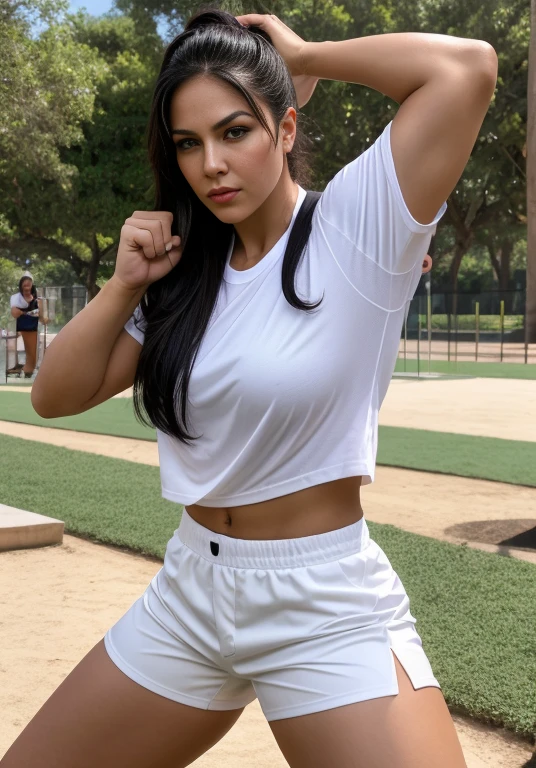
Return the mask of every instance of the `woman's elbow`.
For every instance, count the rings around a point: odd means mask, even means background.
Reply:
[[[30,395],[31,404],[35,412],[42,418],[47,419],[56,417],[62,415],[55,412],[57,410],[47,397],[41,392],[41,388],[38,382],[40,373],[39,371],[32,385]]]
[[[474,72],[479,72],[484,83],[490,82],[495,85],[498,73],[498,57],[496,52],[491,44],[483,40],[471,40],[471,46],[472,62],[471,67]]]
[[[42,418],[51,418],[46,408],[46,405],[40,400],[39,395],[36,389],[36,385],[34,380],[31,390],[30,397],[32,406],[35,412]]]

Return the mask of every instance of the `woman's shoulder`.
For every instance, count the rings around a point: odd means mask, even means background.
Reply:
[[[11,296],[10,303],[10,307],[15,307],[21,309],[27,309],[30,305],[26,300],[21,293],[16,293]]]

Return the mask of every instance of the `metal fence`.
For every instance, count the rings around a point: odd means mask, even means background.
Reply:
[[[536,364],[536,344],[529,345],[525,340],[525,291],[494,291],[471,294],[430,293],[429,281],[423,282],[409,305],[406,321],[402,330],[397,371],[421,374],[445,371],[445,366],[452,372],[456,372],[458,362],[507,362],[529,364]],[[83,286],[61,287],[55,286],[37,287],[38,296],[42,298],[49,321],[48,325],[39,324],[38,368],[44,352],[50,341],[87,303],[87,292]],[[0,374],[11,366],[8,359],[16,343],[18,352],[23,352],[22,339],[15,339],[15,320],[10,317],[9,307],[0,307],[0,318],[3,318],[2,339],[0,346]]]
[[[475,294],[431,294],[429,283],[425,283],[409,305],[406,321],[402,330],[397,369],[423,373],[445,369],[445,363],[455,365],[459,362],[504,362],[528,364],[536,364],[536,344],[527,344],[525,330],[525,291],[492,291]]]
[[[38,323],[37,369],[38,369],[45,350],[51,340],[87,303],[87,292],[84,286],[42,286],[36,285],[37,294],[44,309],[44,313],[49,319],[48,324]],[[24,356],[24,345],[21,337],[16,335],[16,320],[11,316],[9,306],[0,306],[0,315],[2,319],[0,333],[0,376],[5,377],[5,371],[13,366],[20,355]]]

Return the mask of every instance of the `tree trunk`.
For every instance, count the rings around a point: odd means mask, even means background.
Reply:
[[[511,256],[513,252],[513,243],[508,240],[504,240],[497,252],[491,239],[487,245],[492,265],[496,275],[500,291],[508,291],[510,286],[510,268]]]
[[[531,26],[529,54],[528,93],[527,150],[527,240],[528,244],[527,257],[526,316],[527,330],[527,339],[529,343],[536,343],[536,0],[531,0]]]
[[[458,275],[463,257],[467,252],[470,246],[473,236],[471,231],[461,238],[457,232],[454,252],[450,266],[450,279],[453,303],[452,306],[452,314],[457,314]]]
[[[88,300],[91,301],[98,293],[100,289],[96,284],[98,269],[102,255],[99,248],[97,238],[95,233],[93,233],[91,247],[92,256],[88,267],[86,279],[86,287],[88,294]]]

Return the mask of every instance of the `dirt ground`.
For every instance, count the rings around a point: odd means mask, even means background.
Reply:
[[[160,566],[160,562],[65,535],[62,546],[0,553],[0,615],[9,619],[0,623],[0,711],[9,714],[0,719],[0,757],[57,685],[143,591]],[[363,489],[363,506],[368,520],[393,524],[403,529],[457,543],[465,541],[470,545],[536,562],[535,550],[507,548],[499,542],[536,524],[536,489],[378,466],[375,483]],[[512,380],[473,379],[432,382],[393,380],[382,410],[382,423],[391,423],[401,412],[412,411],[414,420],[400,425],[451,431],[478,430],[465,433],[507,437],[500,431],[509,428],[509,439],[536,440],[536,435],[524,436],[524,422],[536,423],[536,382],[513,382],[524,386],[512,392]],[[248,706],[236,726],[222,741],[194,764],[200,768],[277,768],[286,766],[257,702]],[[152,443],[0,422],[1,433],[149,464],[158,464],[156,443]],[[531,755],[531,746],[505,732],[453,716],[469,768],[521,768]],[[508,407],[506,416],[498,414],[499,397],[503,412],[506,392]]]
[[[476,353],[476,346],[474,341],[459,341],[456,345],[454,332],[451,338],[449,358],[449,346],[448,341],[432,340],[430,354],[431,360],[450,360],[453,364],[455,360],[471,362],[501,362],[501,350],[499,342],[489,343],[479,343],[477,358]],[[406,343],[406,357],[417,359],[417,349],[421,364],[421,370],[427,370],[429,350],[427,331],[423,329],[419,346],[416,339],[408,339]],[[525,345],[521,343],[507,343],[503,343],[503,362],[512,363],[525,363]],[[536,343],[528,344],[527,353],[527,363],[536,363]],[[404,354],[404,342],[402,338],[399,349],[399,356],[403,358]]]
[[[536,441],[536,380],[527,380],[488,378],[440,379],[419,379],[393,378],[380,411],[379,423],[383,425],[440,431],[524,441]]]

